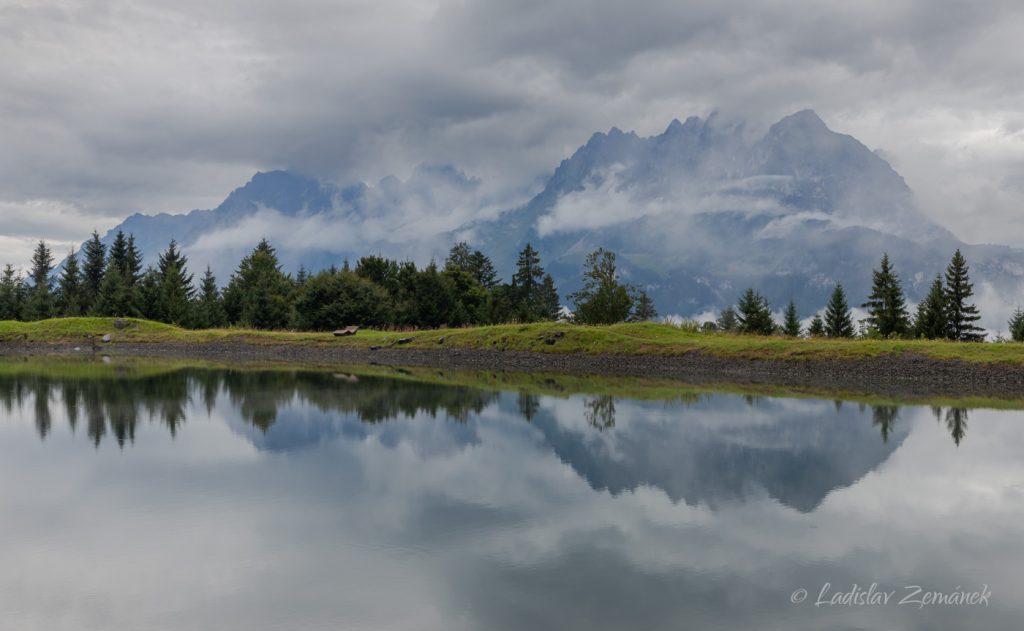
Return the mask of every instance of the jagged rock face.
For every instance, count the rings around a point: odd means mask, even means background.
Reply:
[[[597,134],[557,167],[543,188],[528,204],[480,219],[479,209],[494,202],[480,195],[479,182],[450,167],[420,167],[407,182],[387,177],[375,186],[360,184],[342,188],[285,172],[260,173],[217,208],[185,215],[130,216],[120,228],[133,233],[148,256],[153,257],[173,236],[192,254],[196,268],[211,261],[223,281],[249,244],[265,236],[275,243],[288,270],[303,265],[313,270],[370,253],[422,259],[443,255],[450,242],[466,237],[492,255],[501,273],[510,274],[517,250],[528,241],[536,245],[564,296],[578,287],[581,264],[586,254],[600,245],[618,252],[624,278],[648,288],[661,314],[690,315],[731,304],[746,286],[756,286],[779,309],[792,298],[804,316],[822,307],[836,282],[843,282],[854,305],[863,301],[869,290],[870,272],[885,251],[890,254],[912,300],[921,297],[956,247],[964,248],[981,292],[1004,297],[1006,306],[1016,303],[1024,276],[1024,254],[1010,248],[965,245],[920,212],[906,183],[888,163],[851,136],[835,133],[811,110],[784,117],[761,137],[751,137],[742,124],[723,123],[715,115],[672,122],[663,134],[645,138],[615,129]],[[992,313],[987,325],[998,327],[1005,314]]]

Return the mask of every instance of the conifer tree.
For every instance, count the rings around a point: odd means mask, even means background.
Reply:
[[[749,334],[770,335],[774,333],[775,325],[767,299],[752,288],[748,288],[741,297],[736,308],[740,332]]]
[[[108,264],[119,268],[124,276],[128,268],[128,259],[129,255],[127,238],[123,231],[119,230],[115,236],[114,241],[109,250],[109,259]]]
[[[243,258],[224,293],[225,308],[230,322],[262,329],[280,329],[288,325],[290,314],[290,307],[288,301],[292,288],[292,283],[282,271],[275,250],[266,239],[262,239],[250,255]]]
[[[945,290],[944,294],[948,332],[950,339],[961,341],[980,341],[984,339],[983,329],[974,325],[980,318],[977,307],[972,303],[968,303],[968,299],[973,295],[973,286],[969,279],[969,270],[965,259],[958,248],[945,272]]]
[[[136,245],[134,235],[130,234],[127,239],[125,256],[124,261],[124,272],[125,278],[130,287],[134,287],[138,281],[141,275],[143,260],[142,254]]]
[[[127,283],[121,268],[110,264],[104,275],[99,296],[92,310],[95,315],[110,317],[135,316],[133,294]],[[143,317],[158,319],[156,312]],[[153,304],[143,302],[140,304]]]
[[[782,329],[783,334],[790,337],[799,337],[801,334],[801,325],[794,301],[791,299],[784,313],[784,321]]]
[[[159,272],[152,266],[148,266],[140,276],[135,286],[128,295],[133,298],[135,310],[140,317],[152,320],[159,320],[161,316],[161,281]]]
[[[202,279],[196,307],[196,315],[194,324],[198,328],[217,328],[222,327],[226,324],[226,320],[221,295],[211,268],[208,265]]]
[[[829,337],[839,337],[843,338],[854,337],[854,325],[844,291],[840,282],[836,287],[826,308],[824,323],[825,334]]]
[[[882,337],[901,336],[906,334],[909,327],[905,298],[899,278],[893,270],[887,253],[883,255],[879,270],[873,270],[873,288],[868,300],[862,307],[868,310],[867,322],[871,331]]]
[[[172,324],[183,325],[188,323],[190,302],[194,294],[193,277],[187,270],[187,259],[177,247],[176,241],[172,239],[167,248],[160,256],[158,260],[157,270],[159,275],[160,293],[160,320]],[[125,281],[130,286],[127,270],[127,250],[124,264],[118,266]],[[112,267],[114,258],[112,249]]]
[[[16,320],[21,318],[23,306],[23,283],[20,276],[11,264],[7,264],[0,276],[0,320]]]
[[[58,307],[61,315],[69,317],[82,316],[82,287],[77,255],[73,247],[67,258],[59,280],[58,293]]]
[[[810,323],[808,329],[808,335],[811,337],[823,337],[825,334],[825,329],[824,322],[819,314],[815,314]]]
[[[98,232],[94,231],[91,237],[83,247],[82,282],[82,305],[83,313],[91,313],[99,297],[105,271],[106,261],[106,247],[101,241]]]
[[[941,277],[937,276],[933,282],[927,295],[918,306],[914,324],[914,336],[918,338],[933,339],[940,339],[948,337],[948,328],[945,301],[945,295]]]
[[[512,278],[512,284],[518,294],[520,306],[518,311],[520,319],[526,321],[531,321],[539,318],[540,306],[540,287],[545,272],[541,266],[538,252],[528,242],[520,253],[517,261],[516,270]],[[591,266],[588,259],[587,267]]]
[[[1024,311],[1018,306],[1008,323],[1009,330],[1012,340],[1016,342],[1024,342]]]
[[[638,322],[646,322],[655,320],[658,314],[653,301],[644,289],[639,289],[634,301],[635,305],[632,320]]]
[[[728,333],[737,331],[739,327],[739,321],[735,309],[731,306],[727,306],[721,313],[719,317],[715,322],[717,330]]]
[[[470,257],[470,271],[480,285],[489,290],[492,289],[499,284],[496,270],[491,259],[479,250],[475,250]]]
[[[50,273],[53,268],[54,259],[51,252],[44,242],[40,240],[33,254],[31,271],[30,276],[32,283],[26,307],[26,315],[29,320],[38,320],[52,317],[55,312],[55,301],[51,285]]]
[[[558,320],[561,315],[561,306],[559,294],[554,283],[553,277],[549,274],[545,274],[540,290],[540,311],[539,316],[545,320]]]

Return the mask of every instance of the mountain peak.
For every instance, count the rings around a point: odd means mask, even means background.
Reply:
[[[817,114],[813,109],[804,109],[781,119],[770,128],[769,134],[776,134],[789,131],[794,131],[798,130],[807,133],[827,133],[832,132],[825,123]]]
[[[678,118],[673,119],[662,135],[665,136],[672,136],[688,130],[694,130],[701,126],[702,120],[697,116],[689,116],[684,122],[680,122]]]

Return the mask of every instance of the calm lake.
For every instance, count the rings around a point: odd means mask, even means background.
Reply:
[[[4,362],[0,372],[0,629],[209,629],[580,630],[713,629],[1021,629],[1024,622],[1024,417],[1022,411],[760,396],[705,392],[682,386],[552,377],[466,376],[376,368],[376,375],[349,370],[217,369],[114,363]]]

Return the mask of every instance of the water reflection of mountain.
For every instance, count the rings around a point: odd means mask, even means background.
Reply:
[[[624,424],[601,433],[584,433],[548,411],[537,412],[531,422],[540,429],[558,456],[588,481],[593,488],[618,493],[646,486],[659,488],[675,501],[713,506],[763,491],[782,503],[805,513],[815,509],[831,490],[850,485],[883,463],[908,435],[907,423],[900,424],[893,408],[887,411],[881,431],[874,421],[878,410],[850,405],[835,406],[827,402],[778,399],[747,399],[723,395],[693,405],[666,407],[663,403],[637,403],[619,404],[618,415],[658,417],[658,421]]]
[[[197,405],[219,410],[232,429],[261,450],[281,452],[312,447],[336,439],[362,441],[371,439],[386,447],[407,443],[423,455],[449,453],[480,442],[480,423],[468,422],[490,409],[490,416],[520,416],[541,433],[548,448],[596,489],[617,493],[646,486],[659,488],[675,501],[713,506],[763,492],[796,509],[811,512],[831,490],[849,485],[884,462],[905,438],[909,429],[897,406],[860,406],[820,401],[696,395],[670,402],[618,401],[608,396],[555,399],[402,378],[312,371],[186,369],[145,374],[119,370],[101,377],[90,375],[51,376],[29,372],[0,376],[0,404],[34,419],[38,433],[45,440],[61,410],[73,430],[83,425],[92,444],[112,439],[122,446],[133,442],[140,422],[160,423],[176,436]],[[958,445],[968,429],[966,410],[933,410]],[[390,420],[415,417],[449,418],[442,431],[425,423],[383,423]]]
[[[475,426],[466,423],[471,415],[480,413],[498,397],[498,393],[461,386],[454,386],[375,376],[359,376],[346,373],[289,373],[288,380],[269,383],[267,376],[275,373],[237,373],[225,380],[225,387],[233,403],[241,412],[241,422],[229,421],[232,429],[243,435],[259,449],[271,451],[286,451],[314,446],[335,438],[364,439],[372,433],[386,446],[395,446],[404,434],[401,425],[379,425],[386,421],[424,416],[455,421],[446,430],[448,444],[464,445],[479,442]]]

